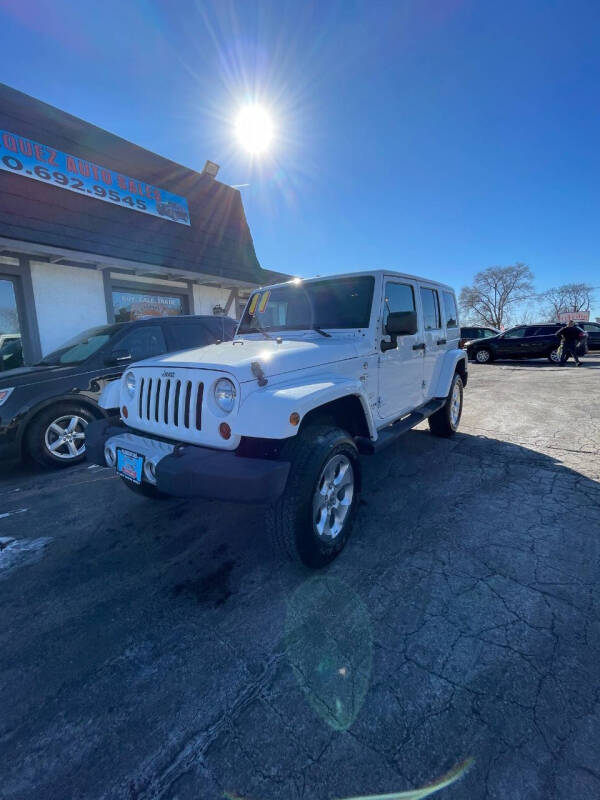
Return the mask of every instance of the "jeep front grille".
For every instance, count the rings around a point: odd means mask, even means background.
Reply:
[[[138,420],[183,429],[194,429],[200,431],[202,427],[202,406],[204,386],[203,382],[188,380],[159,378],[155,377],[142,377],[140,382],[137,400],[137,414]]]

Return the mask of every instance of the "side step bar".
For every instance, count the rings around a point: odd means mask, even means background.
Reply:
[[[399,439],[403,434],[425,420],[437,411],[443,407],[447,400],[446,396],[443,398],[434,398],[408,415],[378,431],[378,439],[373,441],[366,437],[356,437],[355,441],[360,452],[364,454],[376,454]]]

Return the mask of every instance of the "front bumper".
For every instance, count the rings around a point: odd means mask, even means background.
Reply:
[[[156,486],[159,491],[172,496],[185,498],[196,497],[219,500],[252,503],[271,503],[278,499],[284,491],[290,467],[288,462],[238,456],[235,451],[222,451],[194,445],[171,443],[138,433],[126,427],[113,418],[96,421],[89,424],[86,430],[86,456],[89,461],[106,466],[104,451],[106,443],[113,438],[117,445],[148,456],[152,452],[156,465]]]

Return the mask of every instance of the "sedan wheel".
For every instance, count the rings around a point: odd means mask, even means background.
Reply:
[[[485,349],[481,349],[476,352],[475,359],[479,364],[489,363],[491,355],[489,350]]]
[[[53,453],[55,457],[66,460],[72,460],[82,456],[85,451],[85,432],[88,422],[80,416],[74,415],[60,417],[50,423],[45,432],[45,443],[49,452]]]
[[[66,467],[79,462],[85,458],[85,441],[87,425],[95,418],[92,411],[84,405],[70,402],[59,403],[40,412],[31,422],[26,432],[26,443],[29,454],[41,464],[47,466]]]

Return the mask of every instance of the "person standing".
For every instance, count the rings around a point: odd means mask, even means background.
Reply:
[[[563,367],[571,355],[574,359],[577,367],[581,366],[577,353],[577,346],[580,339],[583,335],[583,331],[575,325],[574,321],[570,320],[567,325],[560,329],[555,335],[562,339],[562,352],[560,362]]]

